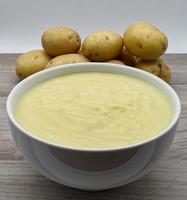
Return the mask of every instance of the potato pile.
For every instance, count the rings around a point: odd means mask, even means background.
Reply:
[[[159,57],[164,54],[168,45],[168,40],[166,35],[155,27],[148,23],[144,22],[136,22],[128,27],[124,32],[123,37],[119,34],[110,30],[102,30],[89,34],[84,40],[81,46],[81,39],[79,34],[74,30],[70,28],[60,26],[51,28],[43,33],[41,39],[43,50],[33,50],[25,53],[18,57],[16,63],[16,73],[19,78],[23,79],[39,71],[52,67],[65,64],[87,62],[105,62],[131,66],[132,67],[136,67],[151,73],[159,77],[169,83],[171,79],[171,72],[168,65]]]

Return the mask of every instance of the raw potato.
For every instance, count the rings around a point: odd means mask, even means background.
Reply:
[[[145,22],[138,22],[129,26],[125,32],[123,36],[124,44],[128,52],[133,55],[142,59],[143,60],[155,60],[159,58],[166,51],[168,44],[168,40],[165,34],[150,24],[149,24]]]
[[[45,51],[41,50],[33,50],[28,52],[27,52],[19,56],[16,61],[16,75],[17,75],[19,79],[23,79],[35,73],[44,69],[46,65],[51,59],[51,58]]]
[[[121,61],[116,59],[107,61],[109,63],[120,64],[124,65],[125,64]]]
[[[53,57],[65,54],[76,53],[77,53],[80,48],[81,43],[81,39],[78,33],[72,29],[71,28],[63,27],[55,27],[49,29],[45,32],[43,34],[41,39],[42,45],[46,52]]]
[[[48,68],[60,65],[75,63],[79,63],[88,62],[90,61],[85,57],[83,55],[77,54],[68,54],[64,55],[58,56],[54,58],[47,64],[45,68]]]
[[[124,46],[122,50],[122,51],[119,57],[120,61],[121,59],[125,65],[134,67],[137,63],[138,62],[138,58],[137,58],[129,53],[125,48]]]
[[[123,43],[122,37],[117,33],[107,30],[102,30],[93,33],[87,36],[82,45],[82,53],[88,58],[93,61],[105,61],[110,60],[115,58],[120,54],[122,49]]]
[[[163,60],[159,59],[155,61],[141,61],[135,66],[138,68],[151,73],[159,77],[168,83],[171,81],[171,72],[169,67]]]

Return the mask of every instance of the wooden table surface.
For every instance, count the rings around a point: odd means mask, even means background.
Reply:
[[[106,191],[90,193],[69,188],[51,181],[41,175],[30,166],[27,161],[25,161],[17,149],[10,134],[10,130],[8,125],[5,107],[8,94],[18,81],[15,75],[15,60],[18,54],[0,54],[0,200],[20,200],[24,199],[53,200],[61,199],[66,200],[135,200],[187,200],[187,65],[187,54],[169,55],[164,56],[164,58],[171,67],[173,75],[172,82],[172,86],[178,94],[182,103],[182,114],[177,134],[169,152],[165,156],[160,163],[157,168],[152,171],[147,175],[139,180],[126,186]]]

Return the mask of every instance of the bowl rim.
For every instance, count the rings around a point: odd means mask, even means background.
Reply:
[[[26,78],[17,84],[10,92],[7,99],[6,104],[6,108],[9,120],[21,133],[31,138],[47,145],[50,145],[57,148],[74,151],[100,152],[123,150],[125,150],[141,146],[145,144],[147,144],[160,138],[176,125],[179,119],[181,111],[181,105],[180,100],[178,96],[172,87],[164,81],[156,76],[148,72],[132,67],[129,66],[111,63],[100,63],[102,62],[93,63],[87,62],[89,63],[79,63],[67,64],[54,67],[46,69],[47,70],[40,71]],[[28,83],[33,79],[37,79],[39,76],[47,74],[54,71],[62,70],[66,68],[75,68],[75,69],[79,67],[86,66],[92,67],[100,65],[101,66],[109,66],[113,68],[116,68],[124,70],[132,71],[136,73],[139,73],[146,77],[151,78],[155,80],[162,86],[167,88],[172,97],[174,101],[176,106],[176,110],[170,122],[167,127],[160,132],[160,133],[140,142],[129,145],[123,146],[114,147],[106,148],[84,148],[68,146],[61,144],[57,144],[43,139],[34,135],[22,127],[16,120],[14,116],[13,111],[11,108],[11,103],[10,103],[12,98],[22,87],[24,85]],[[82,73],[87,72],[91,72],[86,70]],[[76,71],[72,73],[80,73],[75,70]],[[111,73],[106,71],[103,73]],[[137,77],[132,75],[132,77],[137,78]],[[56,76],[52,76],[54,77],[58,77],[58,75]],[[100,72],[96,70],[95,72]]]

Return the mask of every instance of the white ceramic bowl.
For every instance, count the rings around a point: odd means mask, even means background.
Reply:
[[[120,186],[131,182],[141,177],[149,172],[168,149],[171,144],[178,124],[181,108],[179,98],[173,89],[163,81],[155,76],[135,68],[115,64],[101,63],[82,63],[78,64],[71,64],[48,69],[30,76],[16,85],[9,95],[7,102],[7,110],[11,131],[18,148],[23,155],[31,164],[35,168],[42,174],[50,179],[62,184],[72,187],[85,190],[101,190]],[[158,88],[167,96],[173,108],[173,117],[167,128],[150,139],[140,143],[121,148],[101,149],[88,149],[72,148],[61,145],[54,144],[43,140],[33,135],[20,126],[16,121],[14,114],[14,109],[17,102],[22,95],[33,86],[40,82],[55,77],[80,72],[107,72],[128,75],[141,79]]]

